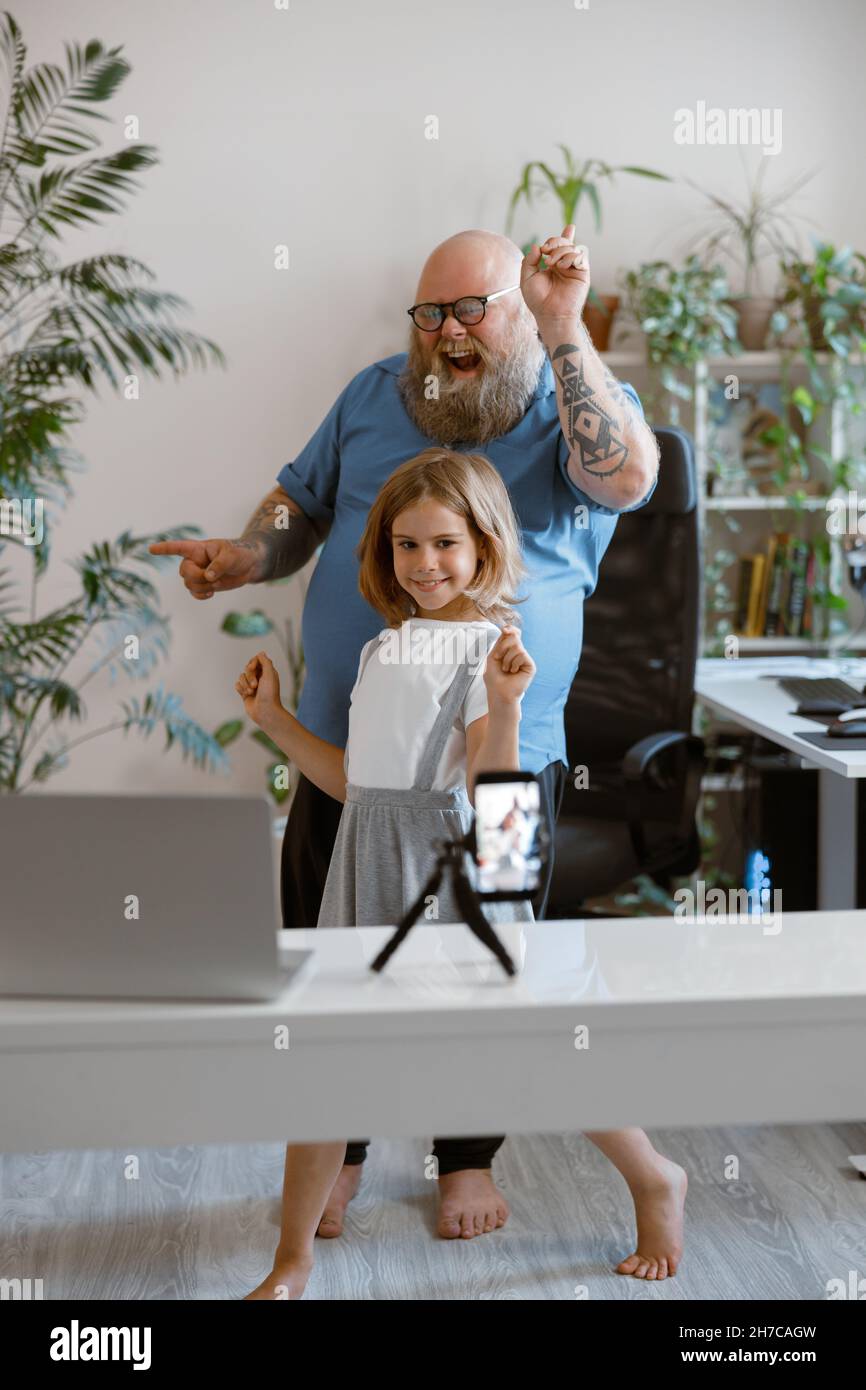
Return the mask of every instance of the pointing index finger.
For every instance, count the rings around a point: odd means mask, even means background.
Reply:
[[[192,540],[176,540],[151,543],[148,548],[150,553],[164,555],[175,555],[193,559],[203,543]]]

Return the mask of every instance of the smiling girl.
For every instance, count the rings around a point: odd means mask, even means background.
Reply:
[[[536,668],[521,642],[512,605],[524,570],[516,518],[501,475],[485,457],[433,447],[403,464],[385,482],[370,511],[358,549],[360,592],[388,626],[363,647],[350,704],[348,742],[345,751],[312,734],[281,704],[278,675],[264,652],[252,658],[236,683],[247,712],[313,783],[344,804],[317,923],[320,928],[396,924],[418,897],[434,866],[438,841],[462,839],[472,824],[474,782],[481,771],[518,771],[520,704]],[[314,1236],[340,1234],[322,1228],[323,1211],[337,1179],[357,1189],[362,1158],[348,1159],[346,1143],[287,1146],[280,1239],[272,1272],[250,1298],[300,1298],[312,1268]],[[625,1175],[636,1199],[639,1238],[646,1246],[621,1264],[620,1271],[655,1278],[674,1271],[678,1256],[677,1207],[681,1215],[680,1170],[657,1153],[641,1130],[589,1135]],[[440,1235],[453,1238],[489,1232],[504,1224],[509,1210],[488,1169],[440,1172]],[[481,909],[493,923],[533,920],[528,902],[484,902]],[[463,920],[449,881],[439,887],[435,918],[442,923]],[[435,642],[444,629],[450,641]]]

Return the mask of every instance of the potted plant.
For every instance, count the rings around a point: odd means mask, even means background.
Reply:
[[[648,363],[658,371],[663,390],[671,397],[668,411],[671,424],[676,425],[679,419],[678,401],[692,399],[692,385],[682,379],[683,368],[690,372],[702,358],[738,351],[735,314],[729,303],[729,286],[724,269],[719,266],[705,267],[693,253],[680,269],[663,260],[644,263],[624,274],[622,278],[628,309],[645,339]],[[658,404],[651,391],[652,404]]]
[[[564,144],[559,144],[565,159],[565,172],[560,174],[541,161],[532,161],[524,166],[520,179],[511,196],[505,230],[510,234],[516,208],[522,197],[531,205],[537,194],[551,190],[559,202],[562,225],[576,224],[581,202],[585,199],[592,207],[596,233],[601,231],[602,216],[599,186],[602,180],[615,181],[616,173],[626,173],[663,181],[671,181],[667,175],[638,166],[613,167],[598,159],[586,159],[579,168],[570,150]],[[614,317],[619,305],[619,297],[615,295],[599,295],[591,288],[583,316],[584,324],[596,349],[604,352],[607,348]],[[523,246],[524,256],[531,248],[531,242]],[[536,174],[542,177],[533,181]]]
[[[0,791],[14,794],[45,780],[66,764],[71,748],[115,729],[147,735],[161,727],[167,741],[203,768],[226,768],[227,761],[219,743],[184,712],[179,697],[159,688],[124,702],[118,719],[71,739],[70,733],[86,716],[80,689],[99,673],[145,678],[168,643],[168,620],[157,610],[157,591],[141,569],[166,563],[148,552],[150,542],[198,534],[196,527],[178,527],[139,537],[125,530],[116,540],[98,542],[74,562],[79,581],[76,595],[45,613],[38,610],[38,585],[49,563],[54,514],[71,496],[70,474],[82,465],[69,446],[69,429],[84,417],[80,396],[104,380],[117,391],[125,378],[141,371],[159,379],[167,365],[177,380],[190,366],[224,361],[215,344],[175,325],[173,315],[185,302],[152,287],[153,274],[143,263],[121,254],[94,255],[63,264],[56,248],[66,227],[80,229],[124,208],[124,195],[135,187],[133,175],[157,162],[154,148],[134,143],[101,158],[92,153],[99,143],[88,123],[105,117],[90,108],[111,98],[130,70],[119,48],[105,49],[100,42],[66,45],[66,70],[47,62],[25,69],[26,49],[13,16],[0,16],[0,60],[8,85],[6,119],[0,142],[0,558],[9,546],[29,553],[31,582],[26,612],[11,601],[10,568],[0,567]]]
[[[846,246],[839,248],[813,237],[814,257],[807,261],[790,255],[782,261],[783,295],[780,309],[773,326],[779,336],[791,327],[796,331],[798,325],[803,329],[809,344],[814,351],[831,351],[846,360],[853,354],[866,352],[866,256]]]
[[[795,221],[784,213],[783,207],[812,177],[811,173],[799,177],[774,195],[761,187],[767,161],[762,160],[753,182],[747,182],[747,197],[740,202],[723,198],[699,187],[690,180],[686,181],[710,202],[714,210],[710,223],[689,245],[707,262],[720,255],[728,258],[742,273],[742,293],[732,297],[731,302],[737,314],[737,336],[745,351],[759,351],[765,347],[772,316],[780,302],[777,292],[760,294],[762,263],[772,257],[776,264],[790,252],[792,240],[796,238]]]
[[[823,465],[825,490],[830,497],[862,488],[866,479],[862,445],[849,434],[848,417],[864,414],[862,372],[866,341],[866,258],[862,253],[813,238],[812,259],[790,255],[782,261],[783,295],[781,307],[773,314],[772,329],[781,350],[781,394],[787,410],[801,422],[805,432],[780,427],[766,432],[762,441],[776,450],[779,461],[778,480],[781,487],[792,477],[809,477],[813,458]],[[821,572],[825,576],[813,598],[824,614],[826,636],[835,636],[834,615],[843,614],[848,606],[845,596],[834,592],[829,580],[831,569],[830,543],[824,536],[826,553]],[[832,452],[813,442],[817,423],[837,401],[845,408],[836,417],[838,432]],[[795,366],[806,367],[805,383],[800,372],[795,379]]]

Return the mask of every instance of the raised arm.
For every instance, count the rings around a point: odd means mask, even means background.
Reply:
[[[536,665],[523,645],[516,626],[510,625],[503,628],[485,663],[484,679],[488,700],[488,713],[470,722],[466,731],[467,769],[467,790],[473,806],[476,780],[479,773],[494,771],[516,771],[520,769],[519,727],[521,716],[520,699],[535,675]]]
[[[344,768],[344,750],[320,738],[305,727],[281,704],[279,676],[266,652],[260,652],[250,659],[236,682],[236,689],[243,699],[245,711],[311,782],[340,802],[345,801],[347,779]]]
[[[539,334],[549,355],[556,382],[556,394],[562,432],[569,449],[568,474],[574,484],[596,502],[617,511],[633,506],[647,495],[658,472],[659,452],[655,437],[626,392],[600,358],[588,336],[581,318],[590,285],[588,248],[574,245],[574,224],[567,225],[561,234],[535,246],[524,260],[521,276],[522,294],[536,321]],[[538,270],[543,253],[546,269]]]

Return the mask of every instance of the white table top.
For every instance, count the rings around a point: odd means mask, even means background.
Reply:
[[[11,1152],[195,1144],[346,1139],[346,1135],[543,1133],[581,1128],[819,1122],[862,1116],[866,1004],[866,911],[783,914],[776,936],[749,922],[691,924],[667,918],[516,924],[500,931],[521,969],[509,980],[464,926],[418,926],[380,977],[367,969],[391,928],[289,932],[293,945],[313,945],[317,957],[278,1000],[257,1005],[0,1000],[0,1146]],[[288,1025],[289,1047],[276,1046],[276,1026]]]
[[[632,1027],[657,1020],[661,1004],[667,1021],[692,1022],[847,1017],[866,1020],[866,911],[777,914],[772,928],[734,919],[694,923],[661,917],[514,924],[498,930],[520,970],[511,980],[465,926],[425,924],[414,929],[380,976],[368,969],[392,928],[337,929],[284,933],[292,947],[312,946],[316,957],[277,999],[258,1004],[0,998],[0,1049],[108,1048],[260,1039],[265,1029],[285,1021],[297,1026],[305,1039],[386,1038],[561,1031],[564,1018],[591,1016],[597,1027]]]
[[[798,736],[800,732],[821,732],[823,725],[793,713],[797,702],[773,679],[763,678],[768,675],[836,676],[861,689],[866,681],[866,661],[796,658],[772,658],[765,660],[749,657],[733,660],[704,658],[699,661],[695,685],[696,696],[709,707],[738,724],[799,755],[810,764],[832,771],[846,778],[866,777],[866,751],[846,750],[842,741],[832,749],[819,748]]]

